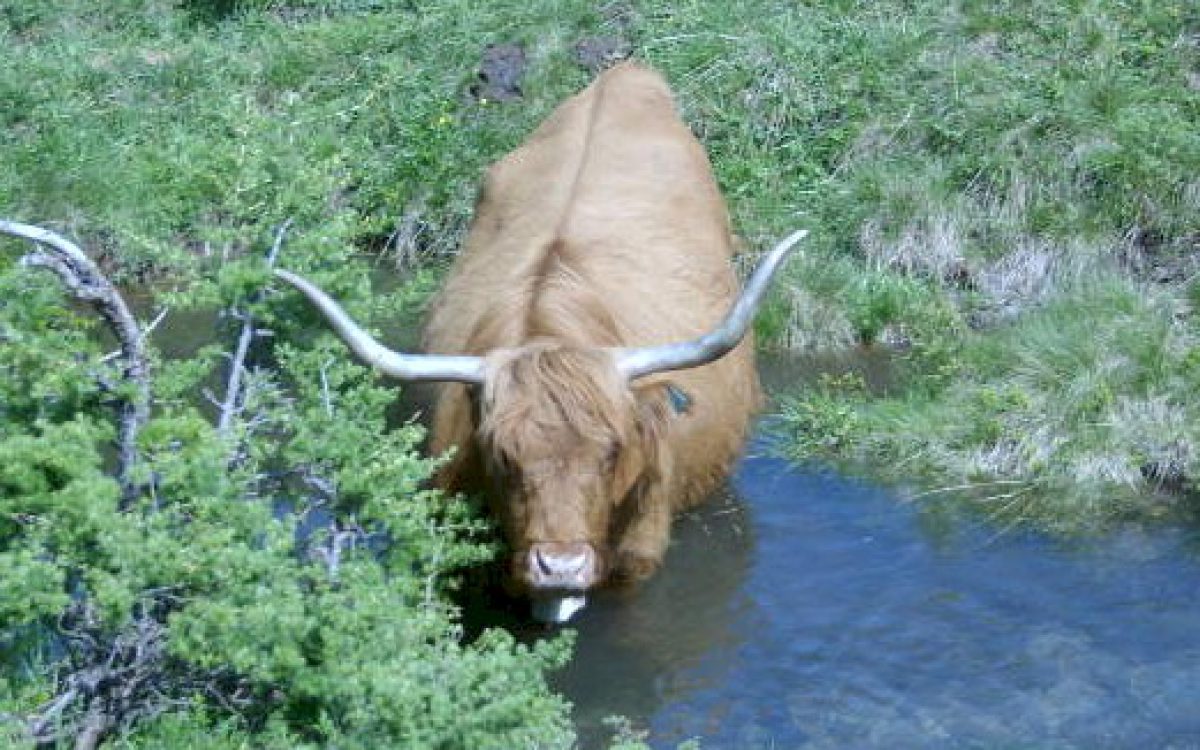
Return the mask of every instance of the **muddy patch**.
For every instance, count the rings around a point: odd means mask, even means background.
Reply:
[[[1127,246],[1119,258],[1124,268],[1136,277],[1157,284],[1180,284],[1188,282],[1200,273],[1200,234],[1186,235],[1174,238],[1156,230],[1139,228],[1129,234]]]
[[[635,25],[637,15],[632,5],[624,0],[613,0],[597,8],[602,21],[596,28],[597,34],[579,39],[572,48],[572,58],[579,65],[595,75],[630,57],[633,47],[629,39]]]
[[[621,38],[613,36],[595,36],[582,39],[575,44],[573,51],[573,59],[580,65],[594,74],[598,73],[629,57],[631,51],[631,47],[628,42]]]
[[[489,45],[485,48],[476,80],[469,89],[470,94],[476,102],[496,101],[503,102],[519,100],[522,96],[521,82],[527,65],[526,53],[521,45],[510,43]]]

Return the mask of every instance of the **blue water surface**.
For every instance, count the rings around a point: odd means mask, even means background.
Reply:
[[[1000,528],[900,499],[889,490],[827,471],[801,469],[765,454],[760,443],[740,465],[727,492],[678,522],[664,571],[636,591],[601,594],[580,617],[578,655],[556,683],[575,703],[585,747],[602,743],[604,716],[623,714],[659,748],[697,737],[705,748],[1200,748],[1200,536],[1195,528],[1129,525],[1101,537],[1070,541]]]

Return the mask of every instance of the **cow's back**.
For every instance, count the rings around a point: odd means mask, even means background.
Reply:
[[[737,287],[730,263],[733,245],[726,210],[702,148],[678,117],[668,87],[659,75],[628,63],[608,71],[584,91],[562,104],[522,146],[489,169],[466,244],[436,304],[425,335],[429,352],[484,354],[494,348],[516,346],[534,339],[553,339],[576,345],[631,346],[658,344],[693,338],[717,325],[734,300]],[[646,384],[668,379],[692,397],[691,411],[674,421],[670,441],[674,462],[672,497],[680,504],[694,501],[722,476],[740,447],[746,423],[759,397],[750,337],[715,364],[645,379]],[[471,415],[461,386],[447,385],[435,421],[434,448],[468,445]],[[471,462],[456,462],[463,471]]]

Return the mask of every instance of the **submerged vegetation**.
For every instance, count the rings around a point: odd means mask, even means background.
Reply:
[[[585,52],[631,53],[667,75],[688,121],[708,148],[739,232],[753,249],[803,225],[813,231],[758,329],[768,344],[796,349],[893,348],[901,374],[882,394],[845,375],[795,390],[782,400],[787,449],[798,457],[849,460],[957,488],[991,514],[1072,528],[1195,502],[1200,468],[1200,8],[1188,0],[987,2],[580,2],[576,0],[411,3],[374,0],[121,0],[106,2],[0,0],[0,127],[0,217],[48,226],[78,241],[114,280],[148,294],[143,321],[200,307],[227,310],[218,341],[177,362],[152,353],[155,414],[141,434],[141,491],[126,505],[106,447],[115,434],[109,406],[127,390],[97,328],[48,273],[18,264],[28,245],[0,239],[0,741],[19,746],[87,730],[126,746],[261,746],[567,746],[573,742],[565,703],[546,689],[543,674],[565,656],[564,642],[530,651],[499,632],[465,644],[450,596],[457,568],[488,555],[487,534],[461,502],[419,490],[430,469],[414,425],[387,430],[382,411],[393,396],[352,364],[289,296],[264,294],[268,250],[287,224],[278,263],[313,276],[368,321],[412,317],[462,238],[483,166],[517,144],[554,105],[590,80]],[[246,315],[273,337],[257,337],[237,415],[221,430],[201,394],[216,387]],[[517,98],[498,102],[476,78],[483,50],[499,42],[523,49]],[[140,693],[120,696],[92,670],[102,665],[136,668]],[[390,262],[402,284],[393,294],[368,294],[372,263]]]

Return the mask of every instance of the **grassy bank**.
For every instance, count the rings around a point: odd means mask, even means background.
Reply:
[[[941,487],[970,486],[964,496],[995,516],[1071,528],[1188,507],[1197,494],[1200,461],[1196,390],[1200,384],[1197,307],[1200,302],[1200,136],[1200,11],[1186,3],[966,3],[872,20],[877,9],[848,14],[875,50],[861,75],[872,81],[871,112],[828,176],[827,191],[840,196],[845,225],[826,234],[843,270],[831,272],[822,257],[801,277],[790,324],[814,341],[813,329],[899,349],[904,376],[891,394],[867,396],[852,380],[831,380],[825,388],[795,394],[785,407],[794,456],[853,459],[902,479],[918,475]],[[827,210],[840,201],[818,201]]]
[[[362,271],[340,263],[352,249],[382,253],[402,267],[452,254],[464,230],[480,171],[591,75],[574,59],[577,42],[601,38],[663,70],[675,88],[686,117],[708,148],[740,232],[756,247],[799,224],[814,229],[806,253],[759,327],[775,345],[830,349],[863,342],[900,348],[909,378],[884,400],[842,393],[798,393],[790,410],[798,455],[835,444],[837,457],[896,460],[948,483],[1018,480],[1031,488],[1022,507],[1032,516],[1098,518],[1194,490],[1197,471],[1194,390],[1200,175],[1200,12],[1189,2],[865,3],[587,3],[547,0],[529,3],[223,2],[181,4],[128,0],[100,19],[79,3],[6,4],[1,34],[11,62],[0,75],[6,142],[0,204],[9,215],[57,224],[97,247],[120,273],[168,278],[181,289],[231,272],[285,218],[296,220],[295,242],[313,247],[341,276],[334,288],[362,293]],[[520,100],[497,103],[471,94],[483,48],[492,43],[519,43],[527,55]],[[847,415],[828,437],[805,415],[828,402]]]

